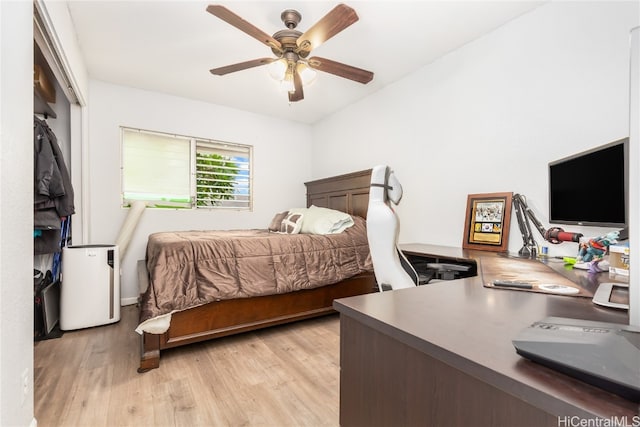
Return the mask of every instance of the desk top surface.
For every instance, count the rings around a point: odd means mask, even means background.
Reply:
[[[557,415],[616,417],[626,416],[629,422],[640,422],[638,404],[526,360],[516,353],[511,341],[522,329],[548,316],[563,317],[626,324],[629,320],[626,311],[605,308],[594,305],[589,298],[561,296],[483,287],[479,264],[477,277],[431,283],[419,287],[359,296],[337,300],[333,304],[336,310],[431,356],[436,358]],[[401,246],[404,251],[465,260],[488,256],[487,252],[414,244]]]

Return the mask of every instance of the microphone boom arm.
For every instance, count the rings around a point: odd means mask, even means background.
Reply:
[[[545,240],[553,244],[558,244],[564,241],[569,241],[578,242],[582,234],[578,233],[571,233],[565,232],[562,228],[556,227],[546,230],[528,206],[526,202],[526,198],[522,195],[518,194],[514,194],[512,198],[512,203],[515,210],[519,228],[522,234],[523,242],[523,246],[518,253],[519,255],[534,258],[537,256],[537,243],[533,236],[531,225],[531,221]]]
[[[529,208],[526,203],[525,197],[519,194],[513,194],[512,203],[515,210],[519,228],[521,232],[523,241],[523,246],[518,253],[521,256],[532,257],[536,257],[537,253],[537,243],[533,235],[530,221],[534,223],[538,229],[539,232],[544,236],[545,232],[540,223]]]

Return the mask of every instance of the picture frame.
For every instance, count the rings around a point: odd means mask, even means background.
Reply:
[[[467,203],[463,241],[462,245],[464,249],[471,249],[498,252],[506,252],[508,248],[508,242],[511,214],[513,193],[509,192],[498,192],[496,193],[469,194],[467,198]]]

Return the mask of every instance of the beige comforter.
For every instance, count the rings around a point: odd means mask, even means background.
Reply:
[[[193,231],[153,233],[148,239],[146,264],[149,272],[149,286],[141,298],[140,322],[159,316],[215,301],[283,293],[314,288],[334,283],[361,273],[373,271],[367,240],[365,222],[362,218],[354,217],[355,224],[342,233],[333,235],[281,234],[260,230]]]

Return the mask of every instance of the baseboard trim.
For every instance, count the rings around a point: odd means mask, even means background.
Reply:
[[[136,297],[131,297],[129,298],[121,298],[121,306],[134,305],[138,303],[138,298]]]

